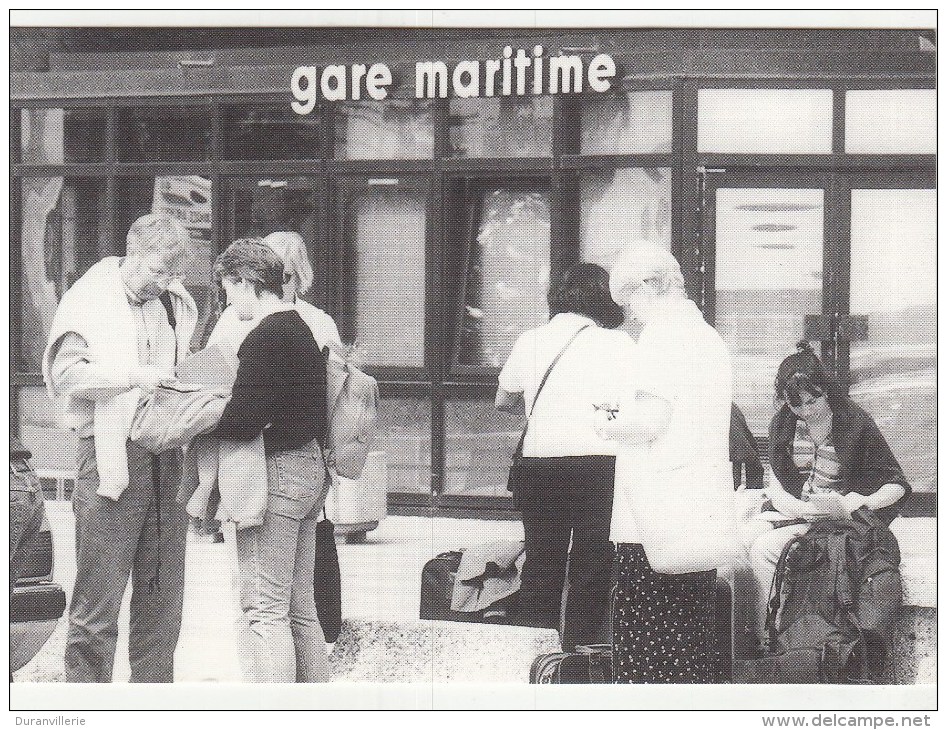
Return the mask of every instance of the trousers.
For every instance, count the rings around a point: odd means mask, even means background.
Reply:
[[[180,451],[173,451],[157,456],[128,441],[129,486],[116,501],[97,495],[98,477],[91,438],[80,441],[79,473],[72,501],[76,522],[76,549],[77,573],[69,610],[69,625],[65,653],[65,677],[67,682],[111,682],[118,631],[118,615],[130,576],[132,588],[129,635],[129,658],[132,682],[173,682],[174,654],[180,631],[183,603],[185,552],[188,517],[175,497],[180,476]]]
[[[572,651],[576,645],[599,643],[607,639],[605,628],[608,615],[608,603],[614,549],[609,539],[610,509],[606,507],[566,510],[522,509],[526,555],[519,598],[519,611],[528,624],[559,629],[562,615],[562,645],[564,650]],[[568,573],[568,587],[564,594],[563,589]]]
[[[329,677],[328,659],[324,634],[318,617],[314,595],[314,581],[316,546],[316,527],[329,487],[318,442],[297,449],[277,452],[267,458],[268,504],[262,525],[236,530],[237,569],[242,616],[237,623],[241,672],[247,682],[327,682]]]

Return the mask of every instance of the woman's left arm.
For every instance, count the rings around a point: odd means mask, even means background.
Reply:
[[[846,510],[851,513],[864,506],[874,511],[888,507],[899,501],[905,495],[906,491],[904,485],[892,483],[883,485],[871,495],[863,495],[853,491],[843,497]]]
[[[606,411],[597,411],[596,416],[596,429],[600,437],[627,445],[641,445],[650,443],[662,435],[670,423],[673,408],[672,403],[662,397],[645,392],[639,391],[631,409],[620,409],[614,419],[609,419]]]

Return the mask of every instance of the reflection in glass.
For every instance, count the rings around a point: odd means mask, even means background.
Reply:
[[[450,103],[450,121],[449,138],[451,155],[462,157],[534,157],[552,155],[552,132],[553,100],[549,95],[532,98],[496,98],[452,99]]]
[[[446,460],[444,482],[444,493],[454,495],[510,497],[506,487],[510,460],[522,430],[523,418],[496,411],[492,398],[483,400],[475,399],[455,400],[446,402]]]
[[[914,488],[919,491],[936,491],[936,270],[936,190],[905,189],[901,190],[853,190],[851,209],[851,312],[868,316],[868,339],[851,343],[851,397],[873,415]]]
[[[794,344],[804,336],[804,316],[822,311],[824,190],[819,189],[721,189],[717,191],[716,245],[716,328],[731,350],[734,377],[734,400],[744,413],[752,432],[766,434],[773,411],[774,380],[777,367],[785,356],[795,351]]]
[[[226,146],[225,157],[238,160],[255,160],[259,159],[286,160],[317,158],[322,156],[322,117],[319,113],[301,116],[292,111],[288,104],[262,105],[261,104],[224,107],[224,138]]]
[[[522,332],[548,320],[547,294],[550,270],[550,212],[548,191],[535,189],[514,189],[503,187],[484,189],[479,200],[479,213],[475,212],[477,224],[475,239],[468,242],[461,328],[455,362],[460,365],[483,366],[498,368],[503,365],[516,339]]]
[[[47,470],[68,473],[75,473],[77,440],[75,431],[60,427],[57,410],[62,406],[51,400],[44,386],[27,386],[20,388],[17,397],[17,410],[19,421],[18,437],[32,453],[31,463],[38,472]],[[56,493],[56,482],[51,479],[41,479],[47,498],[53,498]],[[67,497],[71,494],[74,483],[72,479],[66,479],[64,485]]]
[[[338,105],[334,122],[335,140],[335,156],[340,159],[431,159],[434,153],[434,129],[430,102],[415,102],[399,100],[381,101],[354,101]]]
[[[354,182],[342,192],[343,267],[342,280],[344,302],[340,330],[344,341],[356,341],[367,364],[379,366],[424,366],[425,279],[425,242],[427,191],[409,178],[376,178]]]
[[[899,154],[936,154],[937,93],[935,89],[899,89],[895,90],[853,90],[845,92],[845,149],[847,153]]]
[[[672,105],[673,91],[634,91],[623,94],[599,95],[583,100],[581,154],[656,153],[672,152]]]
[[[210,109],[202,107],[163,106],[118,110],[118,158],[122,161],[169,161],[202,160],[209,158],[211,134]]]
[[[395,397],[387,396],[381,399],[379,406],[379,425],[378,448],[386,452],[388,487],[388,493],[429,494],[431,489],[431,410],[430,399],[425,397]]]
[[[698,93],[698,148],[699,152],[791,154],[829,154],[832,150],[833,92],[829,89],[700,89]]]
[[[44,109],[38,108],[21,110],[21,161],[25,164],[57,164],[65,162],[91,162],[104,160],[105,146],[105,110],[85,109]]]
[[[192,348],[200,347],[217,307],[217,296],[212,273],[215,254],[212,239],[212,199],[211,180],[195,175],[172,175],[166,176],[118,179],[118,187],[121,192],[116,198],[116,238],[120,243],[123,253],[126,234],[134,220],[147,213],[161,213],[179,220],[189,232],[187,261],[183,282],[199,307],[199,319],[191,344]]]
[[[638,241],[649,241],[671,247],[671,169],[622,168],[609,173],[583,175],[581,179],[581,198],[580,221],[582,259],[610,268],[624,249]]]
[[[21,255],[22,259],[21,302],[20,308],[22,339],[17,369],[22,372],[40,372],[42,355],[55,311],[64,292],[94,263],[109,253],[109,243],[101,224],[106,215],[104,181],[93,179],[65,179],[60,176],[22,179]]]

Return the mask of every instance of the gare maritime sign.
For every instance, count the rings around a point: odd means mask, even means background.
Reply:
[[[426,99],[454,97],[462,98],[582,93],[586,89],[600,93],[608,92],[617,70],[612,56],[600,52],[586,64],[580,55],[546,56],[543,46],[537,45],[530,51],[505,46],[500,58],[481,61],[461,60],[450,69],[445,61],[419,61],[414,65],[415,99]],[[393,82],[392,70],[385,63],[374,63],[369,66],[365,64],[315,66],[300,66],[294,69],[291,78],[292,110],[303,116],[312,112],[318,100],[335,101],[358,100],[365,98],[380,101],[385,99]]]

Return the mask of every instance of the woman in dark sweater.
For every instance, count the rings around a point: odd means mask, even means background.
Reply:
[[[238,353],[240,362],[232,397],[215,432],[221,437],[236,440],[253,440],[262,433],[267,457],[268,501],[263,525],[237,530],[236,542],[241,607],[247,621],[241,623],[241,665],[247,682],[319,682],[328,681],[328,658],[313,596],[316,525],[329,485],[322,449],[326,418],[326,362],[309,329],[297,312],[282,302],[283,264],[262,241],[247,239],[234,242],[216,261],[215,271],[238,318],[261,320],[243,341]]]

